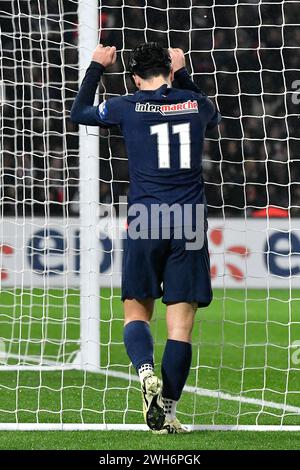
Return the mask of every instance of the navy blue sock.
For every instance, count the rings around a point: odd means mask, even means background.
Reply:
[[[163,391],[162,396],[171,400],[178,401],[180,397],[188,376],[191,364],[192,352],[192,348],[190,343],[169,339],[168,338],[163,356],[161,369],[163,382]]]
[[[143,321],[132,321],[125,326],[124,331],[124,342],[126,349],[128,355],[137,372],[140,367],[144,364],[153,364],[153,339],[151,334],[149,325]]]

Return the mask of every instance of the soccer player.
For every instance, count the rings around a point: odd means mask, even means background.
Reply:
[[[138,90],[135,94],[112,98],[98,106],[93,106],[96,89],[105,69],[116,62],[116,48],[99,45],[94,51],[91,62],[71,111],[71,120],[80,124],[108,127],[119,124],[124,135],[129,165],[130,188],[129,192],[128,211],[138,203],[150,212],[155,205],[175,206],[183,209],[188,205],[192,207],[189,224],[194,227],[197,222],[195,208],[200,205],[205,206],[204,185],[202,175],[202,151],[206,129],[215,127],[220,122],[220,115],[211,101],[198,88],[191,79],[185,67],[185,56],[181,49],[165,49],[157,43],[146,43],[137,46],[132,52],[129,62],[129,69]],[[189,374],[192,356],[191,335],[197,308],[209,306],[212,296],[208,248],[205,233],[203,245],[196,249],[187,249],[187,242],[190,238],[184,234],[180,237],[175,236],[176,224],[184,225],[184,219],[169,218],[169,233],[168,237],[162,236],[161,228],[165,228],[163,217],[154,219],[147,215],[147,224],[159,224],[159,235],[154,237],[145,224],[144,231],[148,236],[130,237],[130,226],[135,219],[132,213],[128,218],[129,227],[123,259],[122,278],[122,296],[125,318],[124,341],[127,352],[140,378],[142,391],[144,416],[149,428],[159,433],[176,433],[189,431],[176,419],[176,407]],[[161,365],[162,383],[154,373],[153,342],[149,326],[153,312],[155,299],[161,297],[166,306],[166,317],[168,336]]]

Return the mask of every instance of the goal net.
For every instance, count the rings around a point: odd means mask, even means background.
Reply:
[[[118,128],[103,130],[74,125],[69,118],[72,103],[97,42],[117,46],[117,63],[104,75],[96,101],[135,91],[125,68],[129,52],[139,42],[158,41],[166,47],[179,47],[185,51],[187,66],[195,81],[217,104],[223,117],[220,129],[208,132],[204,151],[203,164],[209,213],[209,239],[214,300],[209,308],[198,311],[193,337],[193,358],[192,369],[179,406],[179,420],[200,429],[300,429],[300,237],[299,92],[299,39],[300,1],[216,0],[110,0],[2,0],[0,6],[0,94],[1,116],[0,169],[1,226],[0,233],[0,429],[145,429],[142,418],[138,379],[127,357],[122,341],[123,320],[120,285],[123,242],[125,197],[128,189],[128,170],[123,138]],[[158,374],[166,336],[165,307],[157,301],[152,326],[155,343],[155,361]]]

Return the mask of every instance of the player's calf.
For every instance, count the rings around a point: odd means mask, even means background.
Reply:
[[[153,352],[153,341],[148,322],[141,320],[127,322],[124,329],[124,343],[128,354],[140,378],[143,404],[143,412],[145,421],[151,430],[159,430],[163,425],[165,420],[165,416],[161,393],[162,388],[160,380],[154,375]],[[127,305],[132,305],[136,307],[136,301],[127,301]],[[138,303],[140,308],[145,307],[142,303]],[[144,317],[147,318],[146,312]]]

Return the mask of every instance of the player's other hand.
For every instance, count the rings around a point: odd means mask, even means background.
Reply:
[[[92,60],[99,63],[100,64],[104,66],[102,67],[107,67],[114,64],[116,61],[116,47],[114,46],[106,46],[106,47],[101,44],[99,44],[94,51],[92,56]]]
[[[185,67],[185,58],[183,50],[178,48],[170,48],[169,51],[171,58],[173,71],[175,72],[180,69],[184,67]]]

